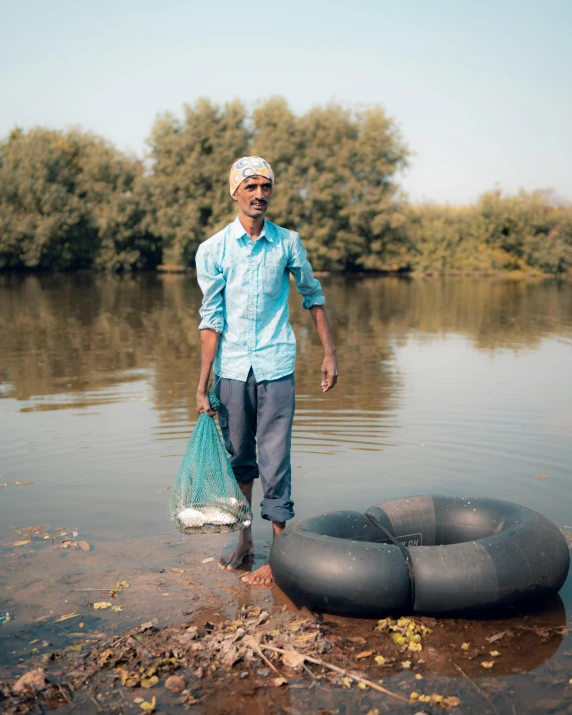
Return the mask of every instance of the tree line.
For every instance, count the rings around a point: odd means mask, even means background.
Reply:
[[[184,107],[182,118],[166,112],[156,119],[148,139],[148,154],[144,159],[121,152],[104,138],[79,130],[15,129],[0,144],[0,269],[59,270],[96,269],[114,271],[154,269],[159,263],[192,268],[198,245],[233,219],[236,210],[229,196],[227,178],[231,163],[246,154],[261,154],[274,166],[277,184],[268,219],[301,233],[315,269],[337,271],[387,271],[428,273],[521,271],[563,274],[572,269],[572,206],[555,202],[547,191],[506,196],[497,190],[484,193],[474,205],[410,204],[397,182],[411,154],[394,120],[378,106],[357,111],[333,102],[296,116],[283,98],[272,98],[249,113],[239,100],[220,107],[205,99]]]

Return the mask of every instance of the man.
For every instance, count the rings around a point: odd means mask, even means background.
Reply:
[[[290,448],[295,402],[294,390],[295,338],[288,320],[289,273],[293,276],[305,308],[309,309],[325,351],[320,389],[325,393],[336,385],[338,372],[335,346],[325,310],[321,286],[314,276],[299,235],[265,220],[264,216],[271,202],[274,186],[274,176],[271,166],[262,158],[253,156],[240,159],[233,164],[229,179],[231,196],[238,206],[238,215],[234,222],[202,244],[196,255],[197,278],[203,294],[201,317],[201,367],[197,396],[197,411],[214,415],[208,397],[208,385],[213,364],[220,401],[219,423],[235,476],[245,497],[252,503],[253,480],[260,476],[263,489],[262,518],[272,521],[273,538],[284,529],[285,522],[294,516],[291,488]],[[232,553],[218,561],[221,568],[235,570],[253,551],[251,527],[240,531],[238,544]],[[242,579],[248,583],[267,585],[272,581],[271,566],[267,563]]]

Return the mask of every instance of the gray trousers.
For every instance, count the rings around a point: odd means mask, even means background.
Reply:
[[[290,458],[293,416],[295,409],[295,382],[293,374],[274,380],[257,383],[251,368],[246,382],[223,378],[218,379],[216,391],[221,403],[217,414],[224,442],[237,482],[248,483],[260,476],[264,497],[260,505],[262,518],[276,522],[283,522],[293,518],[294,512],[291,497],[291,463]],[[258,441],[258,459],[257,454],[257,437]]]

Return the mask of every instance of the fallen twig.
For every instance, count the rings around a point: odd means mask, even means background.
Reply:
[[[306,660],[314,664],[334,671],[346,677],[348,677],[358,682],[362,682],[369,687],[380,692],[384,693],[404,702],[409,702],[409,699],[399,695],[367,679],[356,673],[346,670],[334,665],[325,662],[320,659],[303,654],[297,653]],[[277,652],[282,654],[286,654],[298,651],[287,650],[264,644],[259,644],[260,648]]]
[[[265,646],[263,646],[257,642],[255,638],[246,636],[245,641],[248,641],[248,645],[252,647],[264,661],[276,674],[286,682],[287,680],[276,668],[268,658],[263,654],[261,648]]]
[[[97,702],[94,697],[90,696],[90,699],[94,704],[98,712],[102,712],[103,710]]]
[[[483,698],[487,699],[488,695],[483,692],[479,687],[466,673],[461,667],[454,662],[455,661],[449,660],[453,665],[468,681],[477,691]]]
[[[64,699],[69,705],[70,703],[71,705],[72,701],[66,693],[60,684],[57,684],[58,689],[60,693]]]

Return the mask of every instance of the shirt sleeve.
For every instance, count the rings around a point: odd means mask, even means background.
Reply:
[[[202,320],[199,325],[199,330],[210,329],[219,333],[223,332],[224,323],[223,300],[223,293],[226,283],[221,270],[212,254],[203,243],[198,249],[195,260],[197,272],[197,279],[203,295],[202,305],[199,312]]]
[[[295,232],[291,232],[291,246],[290,257],[287,267],[294,279],[298,291],[303,298],[302,307],[306,309],[320,305],[324,305],[325,301],[320,282],[314,276],[311,265],[307,258],[307,254],[299,235]]]

